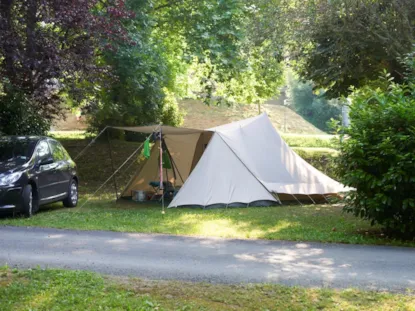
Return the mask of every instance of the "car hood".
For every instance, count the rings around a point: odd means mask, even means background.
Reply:
[[[26,163],[20,163],[13,161],[11,162],[0,162],[0,174],[9,173],[11,173],[22,170],[26,168],[28,164]]]

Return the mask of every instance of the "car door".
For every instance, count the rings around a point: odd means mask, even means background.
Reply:
[[[49,146],[46,140],[42,140],[38,142],[35,151],[35,171],[39,197],[41,203],[45,202],[55,195],[54,185],[56,181],[56,177],[54,173],[54,169],[56,165],[53,160],[50,150]]]
[[[54,140],[48,140],[50,147],[53,159],[55,164],[56,190],[57,193],[66,195],[68,191],[69,187],[69,183],[71,179],[70,166],[67,158],[67,154],[64,149],[60,144],[60,143]]]

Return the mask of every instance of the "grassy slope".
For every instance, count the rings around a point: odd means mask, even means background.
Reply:
[[[193,100],[182,100],[179,104],[180,108],[186,113],[183,126],[191,128],[205,129],[251,117],[258,115],[258,109],[257,105],[239,105],[232,107],[225,107],[207,106],[199,101]],[[287,107],[271,104],[264,104],[262,107],[262,112],[267,112],[275,128],[281,132],[303,134],[326,134],[320,130]],[[286,120],[286,131],[284,125]]]
[[[72,209],[63,209],[61,205],[57,204],[43,208],[39,214],[29,219],[23,218],[0,218],[0,224],[6,225],[48,227],[87,230],[107,230],[124,232],[162,233],[167,234],[232,238],[332,242],[362,244],[377,244],[411,246],[415,246],[414,242],[407,242],[391,239],[383,235],[378,228],[371,228],[368,222],[343,214],[340,206],[320,205],[314,205],[304,206],[292,205],[272,207],[204,210],[196,209],[168,209],[165,215],[161,215],[161,208],[156,202],[152,205],[143,205],[133,202],[121,201],[117,204],[107,199],[100,200],[96,199],[85,206]]]
[[[220,285],[167,281],[149,281],[132,278],[124,278],[104,277],[94,273],[77,271],[49,270],[11,270],[4,266],[0,271],[0,310],[48,310],[140,310],[144,311],[181,310],[293,310],[413,310],[415,306],[415,298],[409,295],[369,292],[364,292],[352,289],[340,291],[336,290],[292,288],[276,285]]]

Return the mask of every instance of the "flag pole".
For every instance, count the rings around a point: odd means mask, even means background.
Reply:
[[[160,148],[159,146],[160,152],[160,189],[162,193],[162,212],[163,216],[165,214],[164,203],[164,193],[163,174],[163,161],[162,138],[162,122],[160,125]]]

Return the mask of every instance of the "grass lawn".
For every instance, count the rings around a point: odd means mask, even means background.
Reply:
[[[170,281],[150,281],[133,278],[119,278],[102,276],[95,273],[76,271],[52,270],[18,270],[2,267],[0,271],[0,310],[112,310],[140,310],[144,311],[183,310],[307,310],[415,310],[415,297],[411,295],[367,292],[351,289],[341,291],[324,289],[307,289],[274,285],[219,285]]]
[[[383,235],[379,228],[370,227],[369,223],[342,212],[341,206],[319,205],[300,206],[296,205],[278,206],[274,207],[222,209],[208,210],[181,208],[183,209],[170,209],[162,216],[160,205],[144,205],[127,201],[116,204],[107,199],[93,200],[85,206],[72,209],[66,209],[60,204],[43,207],[40,213],[29,219],[18,217],[0,218],[0,225],[51,227],[84,230],[108,230],[122,232],[162,233],[166,234],[200,236],[210,236],[230,238],[305,241],[334,242],[343,243],[415,246],[414,241],[403,241],[391,239]]]

